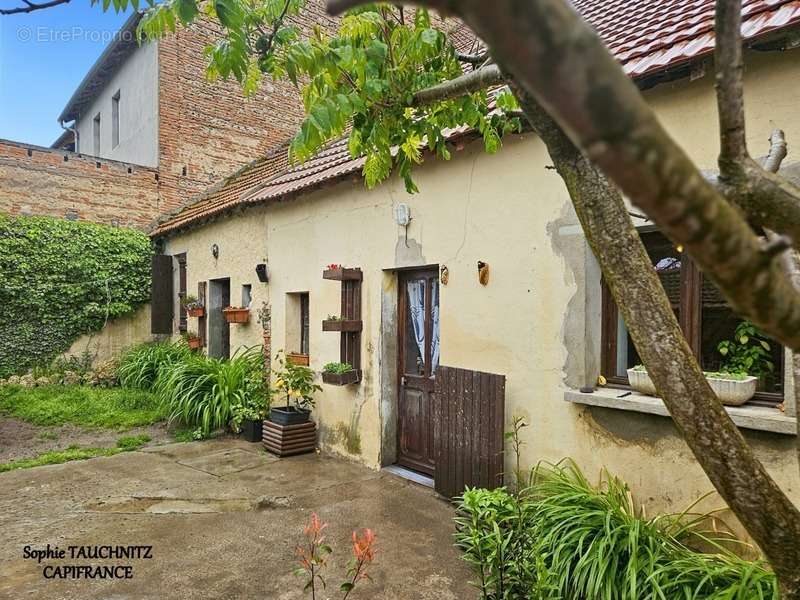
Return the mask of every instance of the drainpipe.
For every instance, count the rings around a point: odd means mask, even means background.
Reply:
[[[74,153],[80,153],[79,144],[79,135],[78,131],[75,127],[75,121],[72,126],[65,126],[63,119],[59,124],[64,130],[73,132],[75,143]]]

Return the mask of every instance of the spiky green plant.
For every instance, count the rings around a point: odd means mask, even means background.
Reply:
[[[199,427],[205,436],[215,430],[227,426],[232,417],[234,407],[248,404],[259,395],[268,395],[262,380],[263,357],[259,346],[235,353],[231,359],[208,358],[201,355],[191,355],[180,361],[167,365],[160,370],[154,388],[155,393],[168,412],[170,420]]]
[[[562,600],[670,600],[674,599],[759,600],[779,598],[776,578],[763,562],[744,560],[729,549],[734,540],[731,535],[704,532],[703,527],[713,515],[706,514],[663,515],[648,519],[636,508],[628,486],[622,480],[605,473],[601,485],[593,487],[573,462],[559,465],[541,465],[534,470],[530,487],[516,495],[503,490],[468,490],[461,499],[456,540],[480,578],[477,584],[486,599],[517,598],[558,598]]]
[[[121,385],[125,387],[146,390],[152,390],[161,368],[182,361],[191,356],[191,352],[187,344],[182,339],[174,342],[150,342],[136,345],[125,352],[121,359],[117,372]]]

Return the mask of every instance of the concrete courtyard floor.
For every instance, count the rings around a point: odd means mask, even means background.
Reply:
[[[420,599],[445,600],[477,597],[468,583],[472,576],[452,545],[452,508],[427,488],[341,460],[313,455],[277,459],[261,451],[259,446],[233,439],[166,445],[110,457],[0,473],[0,599],[200,599],[305,599],[301,581],[291,573],[295,566],[294,548],[302,541],[302,530],[313,511],[329,524],[325,538],[335,548],[326,571],[327,590],[316,598],[339,598],[338,587],[350,556],[349,535],[354,528],[370,527],[376,532],[378,553],[371,572],[373,583],[365,582],[350,598]],[[70,546],[152,546],[152,558],[104,560],[72,558],[38,561],[23,557],[25,545],[41,550],[48,544],[64,549]],[[132,565],[133,579],[56,580],[43,577],[45,565]]]

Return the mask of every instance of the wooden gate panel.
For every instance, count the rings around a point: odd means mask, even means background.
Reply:
[[[436,373],[434,412],[433,416],[436,445],[436,467],[434,480],[437,492],[449,498],[460,495],[466,486],[493,488],[502,485],[503,465],[504,431],[505,376],[443,366],[439,366]]]

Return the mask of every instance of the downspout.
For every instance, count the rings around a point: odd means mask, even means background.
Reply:
[[[71,131],[74,136],[75,144],[74,153],[80,153],[79,144],[79,135],[78,131],[75,127],[75,121],[72,126],[65,126],[64,122],[62,119],[59,123],[62,128],[67,131]]]

